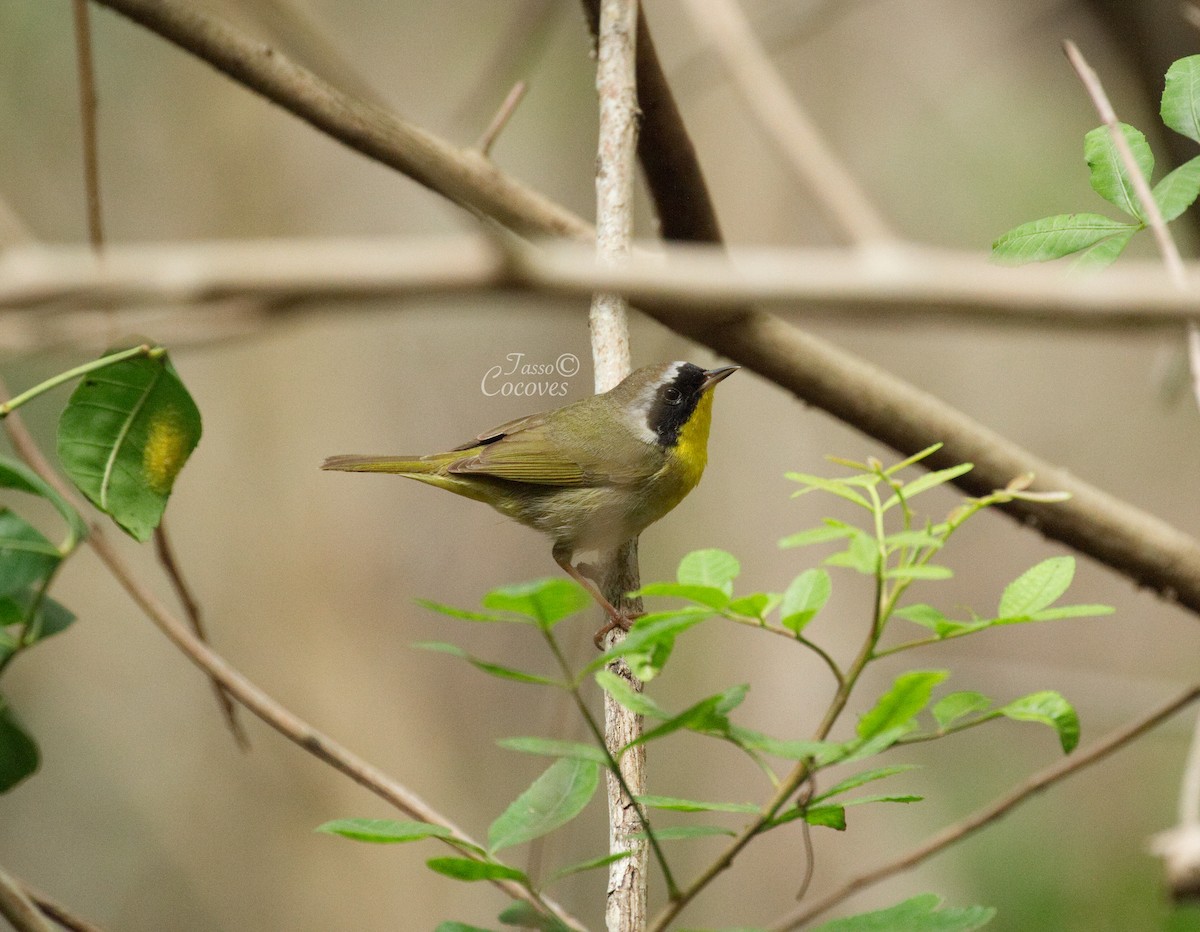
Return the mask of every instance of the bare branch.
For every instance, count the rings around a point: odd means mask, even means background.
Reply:
[[[522,80],[516,82],[502,103],[489,125],[476,144],[476,148],[485,155],[490,156],[490,151],[496,140],[511,118],[517,107],[527,92],[527,83]]]
[[[638,127],[638,105],[636,79],[637,0],[601,0],[596,83],[599,100],[599,121],[596,190],[596,260],[601,267],[621,268],[630,255],[633,233],[633,199]],[[605,742],[621,773],[606,773],[609,820],[609,849],[612,854],[630,852],[609,866],[605,915],[609,932],[641,932],[646,923],[648,840],[635,840],[639,832],[649,831],[636,797],[646,794],[645,749],[640,745],[633,753],[621,754],[643,734],[643,720],[605,692]],[[626,299],[617,293],[597,291],[592,296],[589,320],[596,392],[608,391],[629,375],[632,370]],[[640,587],[636,538],[614,553],[605,555],[600,580],[605,597],[621,612],[641,613],[640,599],[631,604],[626,594]],[[627,678],[636,691],[642,688],[623,661],[617,660],[608,669]],[[613,627],[606,647],[623,639],[625,632]]]
[[[89,241],[94,249],[101,250],[104,242],[99,177],[97,125],[97,101],[91,41],[88,4],[87,0],[73,0],[73,18],[75,35],[84,167],[84,173]]]
[[[58,925],[73,932],[104,932],[100,927],[76,915],[60,903],[41,891],[22,881],[18,881],[27,897],[43,914],[51,919]]]
[[[775,932],[797,929],[859,891],[913,867],[997,820],[1028,799],[1069,776],[1103,759],[1136,739],[1200,698],[1200,684],[1195,684],[1144,716],[1116,730],[1090,746],[1035,774],[989,805],[945,829],[908,853],[855,878],[814,904],[804,906],[786,915],[770,927]]]
[[[768,54],[755,37],[746,17],[734,0],[683,0],[682,6],[693,26],[715,50],[733,80],[733,86],[745,105],[796,174],[806,183],[826,217],[842,236],[856,245],[893,238],[892,234],[853,176],[835,155],[770,61]]]
[[[53,932],[52,927],[28,896],[18,881],[17,881],[0,867],[0,913],[12,926],[16,932]]]
[[[420,239],[328,239],[125,245],[109,246],[102,264],[78,247],[29,244],[0,253],[0,308],[52,310],[242,300],[246,315],[261,316],[263,301],[288,303],[280,313],[331,301],[415,297],[506,288],[584,296],[596,290],[615,291],[639,303],[671,304],[676,317],[723,317],[731,304],[751,302],[834,319],[956,318],[966,323],[1140,329],[1172,327],[1200,316],[1200,263],[1188,264],[1189,290],[1180,292],[1164,277],[1157,261],[1131,261],[1093,277],[1071,276],[1058,267],[1001,268],[975,255],[901,244],[857,250],[710,247],[643,244],[620,266],[597,265],[593,249],[570,243],[545,242],[533,248],[511,239],[458,236]],[[228,304],[214,303],[196,313],[234,313]]]
[[[191,588],[184,577],[170,540],[165,515],[153,532],[156,556],[178,598],[193,632],[201,641],[208,642],[200,605]],[[250,750],[249,737],[238,718],[235,704],[220,682],[211,680],[221,713],[238,746],[243,750]]]

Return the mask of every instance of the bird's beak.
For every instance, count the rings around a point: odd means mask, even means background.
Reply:
[[[704,372],[705,378],[701,386],[701,392],[706,391],[742,367],[738,366],[729,366],[710,370]]]

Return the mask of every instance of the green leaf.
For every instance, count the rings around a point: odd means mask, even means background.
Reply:
[[[833,920],[814,928],[811,932],[972,932],[989,923],[996,913],[995,908],[978,906],[939,909],[941,898],[933,894],[922,894],[890,908]]]
[[[665,649],[668,653],[673,644],[675,636],[712,616],[710,610],[693,607],[688,607],[680,610],[648,614],[636,620],[623,640],[615,644],[588,664],[587,671],[604,666],[613,659]]]
[[[662,796],[645,795],[636,797],[638,802],[649,808],[685,812],[716,811],[754,814],[760,812],[760,806],[748,803],[733,803],[705,802]]]
[[[38,769],[40,762],[40,753],[34,740],[19,724],[6,702],[0,697],[0,793],[8,792]]]
[[[556,761],[491,824],[488,834],[488,844],[490,851],[494,852],[526,842],[546,834],[576,817],[590,801],[599,783],[599,767],[594,761],[564,758]]]
[[[780,548],[793,548],[850,537],[856,533],[856,529],[842,524],[836,525],[826,524],[821,526],[793,534],[780,540],[778,544]]]
[[[462,620],[482,622],[506,622],[519,621],[527,624],[527,619],[515,619],[507,616],[490,614],[458,608],[434,601],[419,598],[414,601],[419,605],[431,611]]]
[[[780,602],[782,598],[779,594],[759,592],[732,600],[726,607],[726,611],[740,616],[753,618],[762,621]]]
[[[608,759],[604,751],[597,746],[573,741],[535,737],[512,737],[498,740],[498,745],[507,749],[530,754],[590,761],[608,767]]]
[[[882,794],[880,795],[871,795],[842,801],[841,805],[848,807],[866,804],[883,803],[889,803],[908,804],[923,801],[924,797],[912,794],[890,795]]]
[[[627,748],[661,738],[682,729],[705,733],[727,734],[729,730],[728,713],[743,701],[749,687],[743,684],[735,686],[701,700],[680,713],[645,733],[627,746]]]
[[[0,457],[0,487],[11,488],[44,498],[59,512],[68,525],[70,537],[63,549],[68,551],[74,543],[85,538],[88,530],[86,523],[77,510],[51,486],[24,464],[4,457]]]
[[[0,663],[21,647],[27,647],[61,632],[76,620],[75,615],[55,600],[43,593],[39,601],[37,591],[29,589],[22,592],[0,598]],[[37,602],[37,611],[27,626],[26,621]],[[17,644],[23,634],[23,644]],[[11,626],[13,630],[7,631],[3,629]]]
[[[39,585],[52,573],[62,558],[61,552],[35,528],[9,509],[0,506],[0,595],[10,596]]]
[[[973,469],[973,464],[965,463],[956,466],[928,473],[902,486],[898,494],[894,494],[883,503],[882,508],[885,511],[898,504],[902,499],[906,501],[923,492],[949,482]]]
[[[914,671],[899,675],[890,690],[879,698],[875,706],[860,719],[856,728],[859,738],[869,739],[895,728],[906,726],[928,705],[934,687],[948,677],[948,671]]]
[[[811,825],[829,827],[839,831],[845,830],[846,826],[844,806],[839,805],[822,805],[805,808],[803,814],[804,821]]]
[[[917,728],[917,723],[915,719],[910,719],[904,723],[886,729],[867,739],[857,739],[847,744],[837,762],[842,763],[849,763],[875,756],[890,748],[905,736]]]
[[[147,541],[159,523],[175,481],[201,436],[200,412],[165,355],[156,358],[138,357],[124,360],[84,377],[70,398],[58,424],[58,457],[71,480],[99,509],[112,517],[125,531],[139,541]]]
[[[827,565],[846,567],[868,576],[874,576],[877,572],[881,556],[877,541],[866,534],[858,533],[851,540],[847,549],[830,555],[822,562]]]
[[[404,843],[431,837],[446,838],[453,835],[450,829],[440,825],[417,821],[400,821],[388,819],[345,818],[326,822],[314,830],[355,840],[374,843]]]
[[[555,916],[542,912],[528,902],[516,901],[505,908],[497,917],[503,924],[520,928],[535,929],[541,932],[571,932],[570,928]]]
[[[1057,620],[1066,618],[1085,617],[1095,617],[1113,614],[1115,610],[1113,606],[1101,604],[1080,604],[1072,605],[1058,606],[1038,611],[1031,616],[1031,620],[1038,621]]]
[[[888,535],[884,539],[884,544],[891,551],[904,547],[921,549],[926,548],[939,549],[945,544],[945,539],[925,530],[907,530]]]
[[[1139,229],[1131,227],[1127,230],[1107,237],[1078,252],[1071,265],[1071,269],[1087,272],[1098,271],[1110,265],[1119,257]]]
[[[780,611],[781,624],[798,636],[805,627],[825,605],[831,594],[832,583],[828,573],[820,569],[809,569],[797,576],[784,593]]]
[[[884,572],[884,578],[895,579],[941,580],[951,578],[954,573],[947,567],[934,564],[910,564],[889,569]]]
[[[1022,224],[1003,234],[992,245],[992,258],[1005,263],[1020,264],[1053,260],[1083,250],[1113,235],[1136,232],[1138,227],[1096,214],[1082,213],[1049,217]]]
[[[917,603],[896,609],[893,613],[894,616],[907,620],[932,630],[940,637],[944,637],[959,628],[960,624],[947,618],[941,611],[930,605],[923,603]]]
[[[720,549],[702,549],[685,555],[679,565],[677,572],[677,581],[683,586],[697,586],[717,589],[728,595],[732,593],[732,582],[740,574],[740,562],[732,555]]]
[[[1145,211],[1136,194],[1131,176],[1118,152],[1111,133],[1107,126],[1100,126],[1085,134],[1085,156],[1090,172],[1090,183],[1094,190],[1111,203],[1140,221],[1145,222]],[[1128,124],[1120,123],[1119,127],[1130,147],[1136,164],[1148,183],[1154,168],[1154,157],[1143,133]]]
[[[865,497],[849,486],[845,480],[830,479],[806,473],[791,472],[786,474],[786,478],[800,483],[807,486],[792,496],[806,494],[811,491],[820,490],[852,502],[868,510],[873,510],[872,506]]]
[[[1200,155],[1174,169],[1158,182],[1153,189],[1153,194],[1165,221],[1169,222],[1177,218],[1193,204],[1200,193]]]
[[[725,590],[711,586],[690,585],[663,582],[647,584],[633,594],[640,596],[674,597],[692,601],[719,610],[726,608],[730,602],[729,594]]]
[[[499,863],[456,857],[442,857],[428,860],[426,864],[431,870],[448,877],[469,882],[485,880],[512,880],[522,883],[528,883],[528,878],[522,871]]]
[[[662,719],[670,718],[670,714],[643,692],[635,690],[626,678],[607,670],[599,670],[594,675],[597,683],[623,707],[635,714]]]
[[[812,759],[817,767],[827,766],[841,759],[847,750],[848,745],[826,741],[800,740],[784,740],[776,739],[760,733],[734,726],[731,730],[731,737],[741,746],[762,752],[781,759],[798,761]]]
[[[927,458],[941,449],[945,445],[941,442],[937,442],[923,449],[901,461],[883,470],[885,476],[890,476],[919,462]]]
[[[573,581],[559,578],[547,578],[526,583],[498,588],[487,593],[482,600],[483,607],[496,611],[505,611],[528,617],[544,629],[550,629],[559,621],[582,610],[591,604],[591,598],[581,586]]]
[[[1066,592],[1073,578],[1075,567],[1074,557],[1060,556],[1042,561],[1024,573],[1005,588],[999,603],[997,614],[1000,618],[1031,615],[1048,607]]]
[[[1077,746],[1080,735],[1080,723],[1076,712],[1069,702],[1056,691],[1044,691],[1034,693],[1016,700],[998,709],[1001,714],[1013,720],[1037,722],[1051,726],[1056,730],[1064,753],[1069,753]]]
[[[440,923],[435,928],[434,932],[494,932],[494,930],[461,922],[448,920]]]
[[[813,798],[812,802],[819,802],[875,781],[915,769],[915,765],[902,764],[877,768],[861,772],[846,779]]]
[[[604,867],[631,856],[633,852],[629,850],[623,850],[566,866],[553,872],[547,880],[551,882],[573,874]]]
[[[940,728],[944,730],[963,717],[988,710],[992,704],[992,699],[980,693],[972,691],[961,691],[948,694],[935,703],[931,711]]]
[[[523,683],[561,687],[561,683],[552,679],[479,659],[458,646],[444,642],[419,642],[413,644],[413,647],[424,650],[443,653],[462,658],[481,671],[498,678]]]
[[[1193,55],[1175,61],[1167,71],[1161,103],[1160,114],[1165,125],[1195,141],[1200,142],[1200,56]]]

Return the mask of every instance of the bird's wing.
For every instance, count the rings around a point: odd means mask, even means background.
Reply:
[[[479,435],[476,442],[458,449],[465,455],[448,466],[448,473],[486,475],[509,480],[545,485],[576,486],[590,484],[585,467],[568,452],[564,451],[548,425],[544,414],[535,414],[512,421]]]

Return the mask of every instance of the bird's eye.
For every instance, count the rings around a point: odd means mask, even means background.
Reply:
[[[666,402],[671,405],[678,405],[682,400],[683,396],[679,389],[673,386],[668,386],[665,391],[664,396]]]

